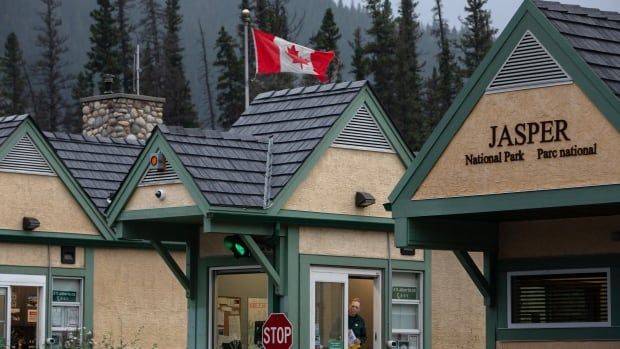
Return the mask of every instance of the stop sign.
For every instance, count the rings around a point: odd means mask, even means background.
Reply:
[[[288,349],[292,346],[293,340],[292,327],[291,323],[284,313],[272,313],[265,322],[262,327],[262,343],[265,349]]]

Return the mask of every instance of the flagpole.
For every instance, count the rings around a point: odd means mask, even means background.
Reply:
[[[242,9],[242,17],[244,24],[244,65],[245,75],[244,79],[245,87],[245,109],[249,108],[249,71],[248,42],[248,30],[250,19],[250,11],[247,9]]]

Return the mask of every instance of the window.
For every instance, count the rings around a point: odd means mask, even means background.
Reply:
[[[216,349],[234,349],[238,348],[249,349],[257,349],[261,347],[261,329],[268,316],[269,310],[268,297],[269,283],[267,274],[258,269],[218,268],[211,268],[212,297],[210,301],[212,309],[211,318],[212,324],[210,328],[212,341],[211,348]]]
[[[391,292],[392,306],[392,311],[391,315],[392,323],[392,339],[397,342],[399,348],[414,349],[421,348],[422,322],[421,296],[422,273],[406,272],[394,272],[392,279],[392,288]]]
[[[609,269],[583,269],[579,270],[526,272],[508,273],[509,311],[509,327],[578,327],[609,326],[610,322],[609,291]]]
[[[52,305],[51,318],[52,334],[58,343],[64,343],[68,338],[79,330],[82,326],[82,280],[78,278],[53,278],[52,293]]]

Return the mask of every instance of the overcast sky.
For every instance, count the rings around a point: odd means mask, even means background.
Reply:
[[[491,10],[493,25],[501,32],[523,1],[521,0],[488,0],[487,7]],[[459,17],[464,17],[464,8],[466,4],[466,0],[443,0],[444,10],[450,27],[455,26],[460,26]],[[559,0],[559,2],[567,4],[575,4],[586,7],[598,8],[602,10],[620,12],[620,0]],[[435,0],[419,0],[417,11],[423,23],[429,23],[432,19],[432,9]],[[399,0],[391,0],[396,12],[400,2]],[[363,4],[364,0],[354,0]],[[343,2],[348,4],[348,1]]]

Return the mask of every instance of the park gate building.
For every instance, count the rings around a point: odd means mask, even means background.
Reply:
[[[261,325],[272,312],[284,312],[293,324],[293,348],[342,348],[347,345],[347,309],[351,299],[360,297],[369,339],[363,348],[381,349],[390,339],[401,348],[482,347],[484,340],[484,301],[451,253],[432,253],[418,248],[397,249],[394,242],[394,222],[382,205],[413,159],[366,81],[356,81],[267,92],[256,97],[230,131],[190,129],[161,125],[161,99],[136,95],[112,94],[83,98],[84,135],[41,132],[28,115],[0,117],[0,175],[2,179],[0,229],[0,339],[11,348],[25,342],[36,348],[58,348],[80,328],[92,331],[99,344],[106,337],[127,343],[138,337],[141,347],[178,348],[259,348]],[[55,338],[59,344],[45,344],[48,338]],[[469,318],[454,317],[468,312]]]
[[[395,240],[398,247],[415,247],[453,251],[483,296],[486,309],[486,347],[502,349],[525,348],[616,348],[620,346],[620,111],[620,14],[553,2],[526,0],[468,82],[390,196],[392,214],[396,222]],[[484,255],[482,263],[471,258],[473,250]]]

